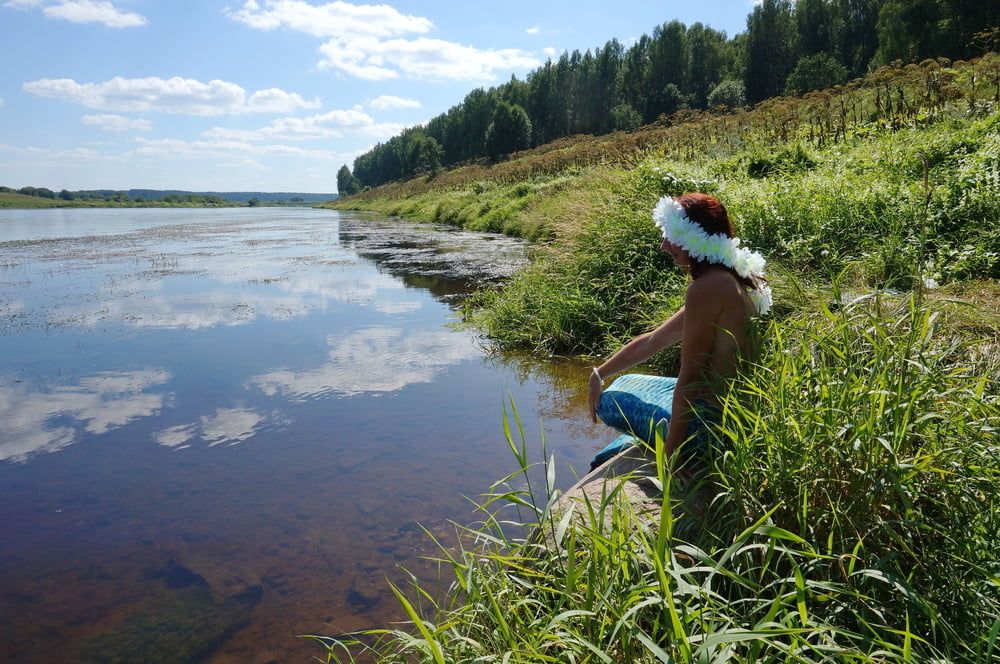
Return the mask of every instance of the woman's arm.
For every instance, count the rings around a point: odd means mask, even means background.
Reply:
[[[647,360],[658,352],[681,341],[685,316],[685,307],[683,306],[656,329],[635,338],[629,342],[596,369],[602,378],[607,378],[614,374],[628,369]],[[596,411],[602,391],[601,381],[592,373],[589,380],[589,391],[588,402],[592,421],[596,422]]]
[[[687,439],[688,427],[692,417],[691,402],[704,381],[705,371],[711,354],[720,305],[712,295],[712,283],[708,277],[691,282],[687,292],[685,305],[688,312],[684,322],[681,346],[681,365],[675,390],[669,427],[665,441],[665,452],[668,458]]]

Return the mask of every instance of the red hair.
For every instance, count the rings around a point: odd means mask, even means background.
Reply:
[[[684,210],[689,220],[702,227],[710,236],[721,233],[730,238],[736,237],[725,206],[715,197],[700,192],[688,192],[674,199]],[[748,288],[756,288],[756,283],[750,278],[741,277],[735,270],[727,266],[691,258],[690,274],[693,278],[697,278],[703,274],[710,265],[716,265],[730,272],[739,283]]]

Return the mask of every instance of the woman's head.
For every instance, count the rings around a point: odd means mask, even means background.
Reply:
[[[682,208],[687,219],[697,225],[709,236],[723,235],[727,238],[734,238],[735,234],[725,206],[715,197],[700,192],[689,192],[672,199]],[[730,267],[692,256],[689,251],[665,237],[661,245],[661,249],[672,256],[676,264],[686,270],[696,279],[712,265],[718,265],[731,272],[744,286],[754,287],[753,279],[741,277]]]

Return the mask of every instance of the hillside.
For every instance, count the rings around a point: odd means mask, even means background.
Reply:
[[[664,516],[657,529],[647,528],[611,496],[582,516],[579,530],[544,521],[554,490],[530,492],[532,444],[504,429],[524,475],[497,484],[486,497],[478,547],[441,553],[454,573],[454,591],[410,628],[379,637],[379,661],[396,662],[424,652],[424,661],[544,661],[952,661],[993,662],[1000,649],[1000,225],[1000,57],[992,54],[967,63],[939,60],[882,69],[851,84],[797,98],[776,98],[744,113],[682,115],[636,132],[562,139],[494,165],[478,163],[372,189],[332,204],[337,209],[360,209],[533,237],[537,242],[534,263],[500,288],[484,291],[469,304],[468,316],[502,348],[601,358],[671,314],[682,303],[687,281],[658,250],[659,235],[649,216],[658,197],[696,190],[714,193],[727,205],[741,239],[766,254],[776,307],[760,325],[765,348],[722,397],[723,413],[706,483],[693,488],[660,472]],[[678,355],[667,351],[640,371],[676,372]],[[558,545],[544,549],[525,537],[542,523]],[[687,491],[710,492],[711,509],[690,511]],[[510,500],[520,506],[500,523],[490,510]],[[400,594],[412,620],[418,615]]]

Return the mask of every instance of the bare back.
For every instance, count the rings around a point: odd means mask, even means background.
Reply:
[[[704,368],[704,375],[700,377],[706,387],[701,397],[714,399],[719,379],[728,379],[735,376],[741,358],[752,353],[750,328],[754,305],[746,290],[731,273],[722,269],[711,269],[699,278],[699,296],[711,298],[713,305],[710,310],[714,316],[707,327],[713,336],[707,361]]]

